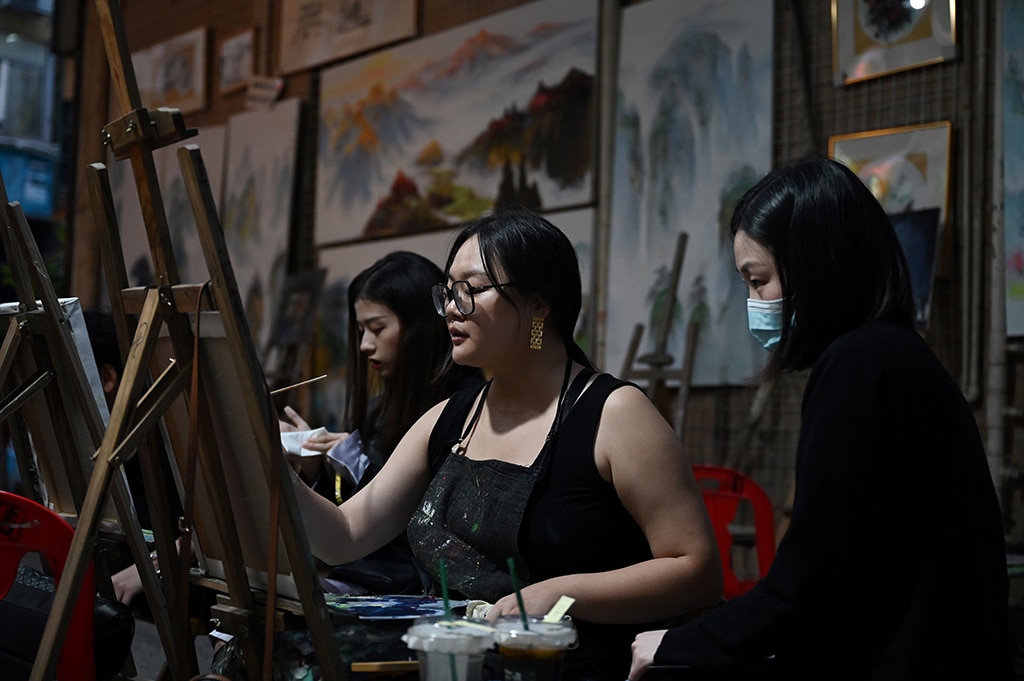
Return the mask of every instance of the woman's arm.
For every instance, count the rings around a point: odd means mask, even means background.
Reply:
[[[623,505],[639,525],[650,544],[653,559],[612,571],[561,576],[523,588],[523,597],[529,612],[545,612],[562,593],[576,598],[572,613],[584,620],[619,623],[652,621],[709,606],[721,599],[723,581],[722,570],[713,531],[687,457],[678,438],[647,397],[636,388],[626,387],[613,391],[604,406],[595,444],[595,460],[602,476],[611,481]],[[514,595],[497,601],[488,618],[517,611]]]
[[[368,485],[340,506],[336,506],[301,482],[296,475],[292,476],[301,514],[314,555],[329,564],[342,564],[364,556],[383,545],[402,532],[423,495],[431,476],[427,452],[429,435],[445,403],[440,403],[422,416],[401,440],[386,464]]]

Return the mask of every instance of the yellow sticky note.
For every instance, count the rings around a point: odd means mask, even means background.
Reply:
[[[560,621],[571,606],[575,602],[574,598],[562,594],[546,615],[542,619],[543,622],[556,622]]]

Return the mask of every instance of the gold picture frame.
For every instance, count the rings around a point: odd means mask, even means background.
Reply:
[[[940,244],[946,244],[949,209],[952,125],[948,120],[934,123],[868,131],[829,137],[828,156],[850,168],[865,182],[885,211],[890,215],[933,208],[940,208],[938,240]],[[945,264],[939,268],[945,273]]]
[[[222,95],[244,89],[252,78],[254,70],[255,31],[252,26],[243,30],[226,35],[217,42],[216,56],[217,90],[218,94]]]
[[[833,59],[835,85],[844,85],[956,58],[958,54],[956,39],[956,0],[928,0],[921,9],[914,9],[904,0],[873,1],[867,0],[832,0]]]

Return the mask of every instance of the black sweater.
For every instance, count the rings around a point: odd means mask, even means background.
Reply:
[[[796,491],[792,520],[767,576],[750,592],[711,611],[689,625],[669,630],[655,655],[655,664],[715,665],[762,660],[773,654],[775,663],[790,670],[789,678],[817,677],[869,679],[954,678],[1000,679],[1011,677],[1007,623],[1008,586],[1001,515],[977,426],[961,392],[923,340],[910,329],[874,322],[837,339],[816,362],[805,389],[796,465]]]

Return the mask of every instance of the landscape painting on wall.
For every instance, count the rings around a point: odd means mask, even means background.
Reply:
[[[1003,179],[1004,207],[1005,271],[1007,336],[1024,336],[1024,147],[1018,142],[1024,134],[1024,0],[1008,0],[1003,3],[1001,29],[1003,33],[1002,78],[1004,175]]]
[[[595,0],[542,0],[325,70],[321,77],[317,162],[315,241],[320,245],[439,229],[474,216],[496,204],[511,203],[543,211],[592,202],[592,172],[596,127],[595,94],[596,4]]]
[[[209,276],[176,153],[181,143],[153,150],[153,156],[180,283],[198,283],[208,280]],[[130,286],[150,286],[156,283],[147,235],[139,202],[137,189],[129,160],[115,161],[112,154],[108,154],[107,164],[127,275]],[[187,138],[186,143],[197,145],[200,149],[213,195],[219,207],[227,129],[223,126],[207,126],[200,129],[198,136]]]
[[[301,102],[297,98],[279,102],[268,111],[250,111],[232,116],[228,122],[228,141],[221,221],[236,280],[254,343],[258,351],[263,350],[268,339],[272,313],[277,307],[280,292],[285,283]]]
[[[699,386],[740,384],[756,374],[767,355],[746,331],[746,290],[735,270],[729,227],[732,210],[742,193],[772,167],[772,2],[653,0],[624,8],[622,20],[612,204],[605,354],[603,365],[616,371],[623,365],[635,324],[645,325],[639,356],[662,349],[674,358],[669,370],[680,366],[686,352],[685,328],[692,319],[700,324],[692,383]],[[679,232],[689,234],[674,306],[669,306],[672,263]],[[665,323],[670,324],[666,348],[654,348],[654,340]]]
[[[268,339],[271,317],[286,277],[288,238],[299,120],[299,100],[291,99],[278,103],[272,110],[246,112],[229,117],[228,125],[203,128],[198,136],[185,141],[200,147],[228,247],[228,253],[257,352],[263,349]],[[154,150],[154,158],[180,281],[184,283],[200,283],[210,279],[176,154],[181,143]],[[152,261],[131,166],[127,161],[115,161],[109,157],[111,186],[129,281],[132,286],[155,285]]]
[[[375,0],[371,2],[356,0],[305,0],[301,2],[281,2],[279,18],[279,72],[286,74],[371,49],[381,45],[414,35],[416,30],[416,0]]]

